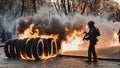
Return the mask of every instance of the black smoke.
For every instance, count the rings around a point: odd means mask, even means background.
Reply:
[[[46,35],[54,34],[58,34],[59,35],[59,39],[64,40],[66,37],[66,35],[70,34],[75,30],[79,30],[79,31],[84,28],[83,25],[80,24],[80,22],[76,22],[72,23],[69,21],[63,21],[63,19],[59,17],[55,16],[52,17],[48,19],[49,18],[44,19],[40,17],[32,17],[22,18],[18,19],[18,23],[17,21],[18,25],[17,28],[18,34],[20,34],[24,32],[24,30],[25,30],[31,25],[29,24],[34,24],[34,26],[32,30],[33,34],[35,31],[35,29],[39,29],[41,35],[42,34],[48,34]],[[65,27],[66,29],[66,27],[70,30],[66,32]]]

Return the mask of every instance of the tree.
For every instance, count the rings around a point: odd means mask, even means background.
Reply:
[[[33,4],[33,6],[35,13],[37,13],[36,4],[36,0],[32,0]]]
[[[21,17],[23,15],[24,11],[24,6],[25,8],[24,1],[25,0],[22,0],[21,11]]]

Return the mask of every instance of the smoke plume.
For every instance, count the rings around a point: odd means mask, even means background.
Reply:
[[[59,39],[64,40],[65,40],[66,36],[66,35],[70,34],[75,30],[79,30],[79,31],[83,30],[84,31],[88,31],[88,28],[86,28],[87,23],[89,22],[87,21],[93,20],[95,22],[95,26],[99,28],[101,35],[99,38],[98,47],[103,47],[112,46],[113,44],[116,40],[115,38],[114,40],[114,34],[118,32],[120,25],[118,22],[113,23],[112,21],[108,21],[107,19],[103,18],[90,15],[89,16],[85,16],[78,14],[75,15],[70,17],[62,16],[61,16],[54,14],[50,16],[49,16],[48,12],[49,14],[48,10],[47,12],[41,13],[40,12],[33,16],[28,17],[24,18],[22,18],[18,19],[17,23],[18,23],[17,29],[18,33],[19,34],[23,33],[25,29],[27,29],[30,25],[31,24],[35,24],[33,30],[34,33],[35,29],[39,29],[41,35],[42,34],[48,34],[46,35],[55,34],[59,34]],[[69,30],[69,32],[66,32],[65,28],[67,27]],[[85,45],[89,45],[86,42],[86,41],[82,44]],[[82,33],[83,35],[85,34],[83,33]]]

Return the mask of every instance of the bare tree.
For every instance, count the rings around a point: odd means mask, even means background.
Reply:
[[[67,0],[67,3],[68,7],[67,5],[68,9],[68,13],[72,11],[70,11],[71,9],[71,7],[70,0]]]
[[[32,0],[33,4],[33,6],[32,6],[34,9],[35,13],[37,13],[36,4],[36,0]]]
[[[24,0],[22,0],[21,11],[21,16],[22,16],[25,10],[24,7],[25,7],[24,2]]]
[[[81,14],[84,14],[87,4],[87,0],[83,0],[83,4],[84,4]]]
[[[65,15],[67,15],[66,5],[65,1],[66,2],[65,0],[61,0],[62,5]]]

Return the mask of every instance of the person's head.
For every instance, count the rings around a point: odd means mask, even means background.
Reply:
[[[88,24],[89,28],[90,28],[94,27],[94,23],[95,25],[94,21],[89,21]]]

